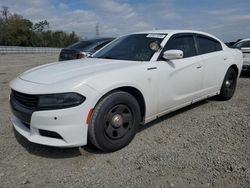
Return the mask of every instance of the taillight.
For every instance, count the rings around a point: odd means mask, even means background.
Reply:
[[[84,53],[78,53],[77,55],[77,59],[80,59],[86,57],[86,54]]]
[[[80,52],[78,53],[72,54],[72,58],[75,59],[80,59],[86,57],[86,53]]]

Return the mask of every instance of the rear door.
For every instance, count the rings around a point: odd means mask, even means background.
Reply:
[[[203,90],[202,95],[203,96],[219,91],[225,75],[225,73],[227,70],[228,63],[226,62],[230,61],[228,54],[224,52],[221,45],[219,41],[210,37],[203,35],[197,34],[195,39],[196,39],[199,54],[202,59],[204,68],[204,74],[202,90]]]
[[[158,94],[159,104],[159,113],[166,111],[170,108],[181,106],[199,97],[202,89],[203,77],[203,65],[201,59],[198,55],[197,49],[194,38],[193,34],[178,34],[171,37],[162,51],[162,53],[167,50],[176,49],[182,50],[184,55],[183,59],[170,60],[158,59],[160,60],[158,64],[159,72],[159,82],[160,86]],[[161,54],[159,57],[163,56]]]

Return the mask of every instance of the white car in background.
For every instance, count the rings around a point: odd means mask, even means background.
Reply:
[[[240,49],[242,51],[243,55],[243,64],[242,71],[245,71],[250,70],[250,39],[244,39],[242,40],[241,40],[234,45],[233,47],[236,48]]]
[[[220,100],[229,100],[234,94],[238,77],[242,67],[242,53],[237,49],[230,49],[214,36],[203,32],[179,30],[157,30],[130,34],[118,38],[97,52],[90,58],[50,64],[40,66],[27,71],[15,78],[10,84],[11,89],[10,100],[11,108],[14,115],[11,119],[15,129],[22,135],[32,142],[57,147],[69,147],[86,145],[88,141],[92,142],[95,146],[104,151],[108,152],[120,149],[128,144],[136,134],[139,124],[145,124],[163,115],[199,101],[216,95]]]

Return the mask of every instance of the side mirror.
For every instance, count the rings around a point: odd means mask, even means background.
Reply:
[[[181,50],[168,50],[164,52],[162,57],[167,60],[180,59],[184,58],[183,57],[183,51]]]

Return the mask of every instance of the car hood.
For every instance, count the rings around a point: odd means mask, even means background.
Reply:
[[[51,84],[64,81],[78,77],[84,78],[88,78],[94,75],[103,73],[105,72],[132,66],[136,65],[137,63],[133,61],[127,61],[107,59],[85,58],[85,59],[60,62],[52,63],[36,67],[25,72],[19,76],[20,79],[31,82],[35,83],[44,84]]]

